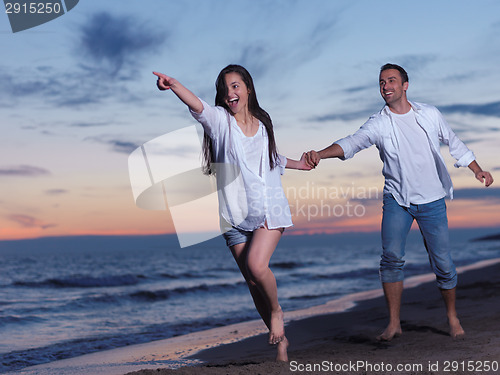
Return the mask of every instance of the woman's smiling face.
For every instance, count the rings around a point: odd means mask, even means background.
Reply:
[[[249,90],[243,80],[239,73],[231,72],[225,75],[224,77],[227,89],[227,95],[225,99],[226,103],[234,115],[243,109],[248,108],[248,104]]]

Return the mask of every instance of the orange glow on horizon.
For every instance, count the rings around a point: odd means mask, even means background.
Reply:
[[[43,230],[37,229],[27,232],[25,229],[21,230],[14,230],[11,228],[8,230],[0,230],[0,241],[24,240],[42,238],[50,237],[95,236],[137,236],[160,235],[164,235],[175,234],[175,232],[156,230],[149,231],[129,230],[108,230],[100,231],[86,230],[66,232],[62,232],[54,234],[43,233]]]
[[[172,230],[104,230],[100,231],[92,230],[79,230],[49,234],[38,228],[32,228],[30,231],[25,228],[5,228],[0,230],[0,241],[21,240],[42,238],[46,237],[97,236],[138,236],[161,235],[173,235],[177,233]],[[296,236],[301,235],[332,234],[347,233],[363,233],[376,232],[380,231],[380,221],[372,222],[367,221],[362,223],[353,221],[327,225],[323,224],[315,225],[302,226],[297,225],[285,231],[286,235]],[[449,229],[456,229],[481,228],[500,228],[500,223],[488,223],[477,220],[472,220],[470,216],[463,215],[449,219]]]
[[[138,209],[132,205],[115,210],[97,211],[78,215],[70,214],[62,215],[61,211],[52,217],[46,216],[43,220],[34,220],[32,226],[0,217],[0,240],[18,240],[48,237],[83,236],[129,236],[176,234],[174,224],[168,211],[150,211]],[[362,215],[349,215],[347,211],[347,201],[335,200],[329,202],[332,207],[336,206],[339,210],[308,217],[308,208],[321,207],[321,203],[311,200],[303,200],[296,202],[297,208],[306,207],[302,210],[292,210],[294,226],[285,232],[290,235],[332,234],[350,232],[373,232],[380,231],[380,227],[382,211],[382,202],[378,200],[351,200],[352,205],[362,205],[364,210]],[[449,225],[450,229],[465,228],[500,228],[500,218],[497,201],[489,199],[473,200],[460,199],[447,202]],[[193,216],[193,228],[200,230],[201,226],[196,223],[201,219]],[[340,216],[342,206],[344,214]]]

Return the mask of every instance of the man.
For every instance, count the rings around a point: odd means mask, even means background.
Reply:
[[[475,160],[475,156],[454,133],[436,108],[425,104],[407,101],[408,75],[403,68],[394,64],[387,64],[381,67],[379,78],[380,92],[386,105],[379,113],[375,114],[354,134],[341,139],[319,152],[311,151],[307,154],[307,162],[314,167],[321,159],[338,157],[343,160],[351,158],[358,152],[375,144],[384,164],[382,172],[385,178],[382,226],[382,254],[380,264],[380,276],[388,307],[390,322],[378,339],[388,341],[402,333],[400,321],[400,309],[403,286],[404,251],[407,236],[414,219],[418,223],[438,285],[445,303],[451,336],[456,339],[465,335],[457,315],[455,305],[455,292],[457,281],[456,271],[450,253],[445,196],[453,197],[452,182],[440,152],[440,142],[447,144],[451,154],[457,161],[455,167],[469,167],[477,179],[487,186],[492,185],[493,179],[490,173],[482,170]]]

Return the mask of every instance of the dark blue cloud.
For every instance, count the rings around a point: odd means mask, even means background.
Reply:
[[[478,115],[482,115],[496,117],[500,117],[500,101],[482,104],[458,104],[442,106],[439,106],[440,111],[446,114],[449,113],[460,113],[464,114],[466,113]]]
[[[12,176],[33,177],[37,177],[51,174],[48,170],[39,167],[26,165],[20,165],[18,166],[4,167],[0,167],[0,176]]]
[[[58,75],[51,72],[41,74],[37,72],[32,74],[19,74],[10,67],[5,67],[0,67],[1,93],[5,94],[5,99],[12,99],[12,98],[36,96],[40,95],[46,98],[55,94],[59,95],[62,87],[62,84]]]
[[[166,35],[153,30],[149,28],[139,21],[136,17],[116,16],[106,12],[101,12],[92,15],[86,24],[80,28],[79,51],[89,58],[91,63],[96,64],[91,69],[96,68],[103,70],[107,73],[116,74],[125,68],[133,67],[140,62],[143,55],[154,51],[165,41]]]
[[[82,73],[81,71],[69,72],[56,72],[51,70],[47,71],[43,74],[17,74],[9,68],[0,66],[0,81],[2,84],[0,87],[1,107],[3,103],[6,107],[12,107],[19,103],[19,99],[34,98],[42,98],[45,103],[57,106],[66,107],[81,107],[86,105],[102,103],[112,97],[121,102],[129,102],[135,100],[135,95],[131,94],[124,83],[116,83],[111,80],[103,80],[96,76],[92,76],[87,72]]]
[[[22,99],[32,97],[43,98],[46,103],[58,106],[78,108],[113,100],[123,103],[135,102],[140,99],[130,88],[130,82],[136,80],[141,74],[140,69],[147,54],[153,53],[167,40],[166,33],[153,30],[137,17],[114,16],[108,12],[93,14],[86,23],[78,29],[73,54],[80,62],[75,68],[62,71],[46,65],[17,69],[10,66],[0,66],[0,97],[0,106],[13,107]]]
[[[500,117],[500,100],[499,102],[495,102],[483,104],[459,104],[442,106],[438,106],[438,109],[444,114],[452,114],[457,113],[489,116],[496,117]],[[367,118],[372,114],[377,113],[382,107],[383,104],[378,107],[373,106],[370,108],[353,112],[338,112],[314,117],[310,120],[318,122],[324,122],[336,120],[346,121],[358,119]],[[359,86],[361,87],[343,90],[346,92],[354,92],[363,90],[365,87]],[[491,127],[483,130],[496,132],[500,131],[500,128],[496,127]],[[458,130],[456,132],[466,131],[468,129]]]
[[[115,152],[130,154],[133,151],[138,147],[141,146],[138,144],[133,142],[118,140],[111,140],[106,143],[110,144]]]

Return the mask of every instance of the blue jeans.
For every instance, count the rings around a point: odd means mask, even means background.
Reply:
[[[457,283],[457,276],[455,266],[451,258],[449,240],[448,225],[445,202],[444,198],[429,203],[407,207],[400,206],[391,194],[384,194],[383,201],[382,240],[383,251],[380,263],[380,278],[383,283],[403,281],[404,277],[403,271],[406,239],[412,224],[416,220],[424,240],[424,244],[428,253],[431,266],[436,276],[437,284],[440,289],[453,289]]]

